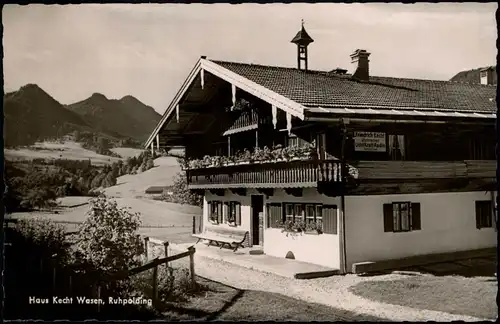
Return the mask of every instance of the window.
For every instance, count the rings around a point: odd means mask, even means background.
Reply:
[[[388,135],[388,151],[391,158],[391,160],[404,160],[405,158],[405,144],[404,135]]]
[[[300,144],[299,143],[298,137],[292,134],[289,134],[287,138],[287,146],[290,147],[296,147]]]
[[[310,223],[315,222],[315,207],[316,206],[308,204],[310,205],[306,205],[305,215],[306,217],[306,223]]]
[[[228,222],[233,223],[234,223],[237,225],[241,225],[241,204],[238,202],[233,201],[231,202],[230,203],[230,210],[228,220]]]
[[[210,210],[209,216],[209,220],[210,220],[219,224],[224,222],[223,221],[223,205],[221,201],[211,201],[213,202],[210,202],[209,212]]]
[[[304,221],[305,212],[303,204],[295,204],[295,208],[294,221],[297,222]]]
[[[477,229],[486,228],[492,228],[493,226],[493,221],[492,223],[493,216],[492,205],[491,201],[487,200],[489,201],[476,201],[476,227]]]
[[[421,229],[420,220],[420,203],[402,202],[396,202],[389,204],[384,204],[383,208],[384,218],[384,232],[407,232]]]
[[[292,204],[285,204],[285,220],[288,221],[294,221],[294,205]]]
[[[294,203],[267,203],[267,228],[276,228],[279,223],[287,220],[292,221],[305,221],[309,223],[315,222],[323,229],[323,233],[328,234],[337,234],[337,206],[333,205],[327,205],[307,203],[306,204]]]

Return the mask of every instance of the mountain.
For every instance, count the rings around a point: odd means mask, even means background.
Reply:
[[[90,125],[80,116],[69,110],[35,84],[27,84],[16,91],[8,93],[4,95],[4,137],[6,146],[29,145],[34,143],[38,140],[53,137],[58,137],[77,129],[91,129]]]
[[[18,90],[4,95],[4,137],[6,146],[30,145],[40,140],[61,137],[76,130],[106,137],[113,140],[133,140],[133,142],[144,142],[162,117],[153,108],[144,104],[132,96],[126,96],[118,100],[106,98],[103,94],[95,93],[87,99],[70,105],[62,105],[36,84],[27,84]]]
[[[73,104],[67,105],[66,108],[79,115],[89,124],[93,125],[94,128],[102,132],[108,133],[113,132],[142,142],[147,138],[162,117],[151,107],[146,105],[132,96],[126,96],[120,99],[109,99],[101,93],[95,93],[87,99]]]

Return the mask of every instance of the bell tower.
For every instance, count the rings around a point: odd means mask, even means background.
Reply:
[[[293,43],[297,45],[297,59],[298,69],[307,71],[308,67],[308,57],[307,46],[311,43],[315,41],[309,36],[304,27],[304,19],[301,22],[301,29],[291,41]],[[302,67],[302,60],[304,63],[304,67]]]

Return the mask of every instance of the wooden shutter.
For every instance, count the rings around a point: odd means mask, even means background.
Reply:
[[[218,219],[218,224],[223,223],[222,206],[222,202],[218,201],[216,204]]]
[[[420,203],[411,203],[411,230],[421,230],[421,212]]]
[[[230,218],[230,213],[229,202],[224,202],[223,209],[223,222],[226,223]]]
[[[267,206],[267,227],[270,228],[277,228],[277,223],[283,220],[282,204],[280,203],[268,203]]]
[[[338,233],[337,226],[338,221],[337,220],[337,206],[335,205],[324,205],[322,210],[323,214],[323,229],[324,233],[329,234],[336,234]]]
[[[384,230],[384,232],[393,232],[393,205],[391,204],[384,204],[383,207]]]
[[[237,225],[241,225],[241,204],[239,202],[235,202],[236,224]]]
[[[476,228],[479,229],[481,228],[481,206],[479,201],[477,201],[475,202],[476,218]]]

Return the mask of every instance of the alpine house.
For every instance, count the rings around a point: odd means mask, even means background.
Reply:
[[[202,56],[197,62],[144,146],[153,150],[181,146],[185,148],[186,161],[183,168],[187,175],[188,187],[204,195],[202,231],[224,232],[247,231],[246,246],[259,248],[267,255],[298,260],[350,272],[367,263],[423,255],[473,250],[495,246],[495,135],[496,87],[490,85],[372,76],[368,51],[359,48],[352,53],[353,74],[339,68],[331,71],[308,70],[308,47],[313,41],[303,26],[292,41],[297,47],[297,69],[212,60]]]

